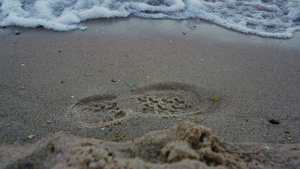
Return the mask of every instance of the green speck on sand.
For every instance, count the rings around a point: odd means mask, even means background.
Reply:
[[[217,102],[221,99],[218,97],[209,97],[208,99],[213,103]]]
[[[137,85],[134,83],[130,83],[125,85],[128,85],[126,86],[133,87]]]

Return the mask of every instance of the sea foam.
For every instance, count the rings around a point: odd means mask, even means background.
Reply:
[[[268,37],[287,38],[291,38],[294,32],[300,30],[300,0],[0,0],[0,26],[11,26],[34,27],[42,26],[48,29],[52,29],[58,31],[67,31],[77,29],[87,29],[82,25],[82,21],[90,19],[122,17],[135,16],[145,18],[159,18],[182,19],[201,19],[209,21],[224,27],[248,34],[254,34]]]

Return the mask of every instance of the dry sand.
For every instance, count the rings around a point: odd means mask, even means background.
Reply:
[[[228,156],[229,150],[225,149],[219,167],[232,167],[227,158],[241,158],[242,164],[232,166],[240,167],[244,165],[252,166],[249,161],[234,155],[240,153],[242,142],[257,142],[250,145],[269,146],[271,154],[278,154],[278,150],[284,150],[281,155],[299,153],[300,131],[299,119],[300,87],[300,34],[296,33],[292,39],[274,39],[242,34],[203,22],[189,21],[153,20],[129,18],[123,19],[96,20],[85,22],[88,27],[86,31],[55,32],[39,28],[35,29],[11,28],[0,29],[0,62],[1,66],[0,91],[1,98],[0,107],[0,140],[1,148],[0,161],[2,169],[9,164],[22,165],[19,159],[27,161],[32,168],[40,166],[42,162],[30,163],[30,158],[41,162],[42,156],[35,156],[35,150],[40,151],[51,142],[62,147],[58,154],[46,156],[43,161],[51,161],[51,167],[59,168],[64,161],[56,156],[61,152],[72,152],[65,142],[74,142],[74,148],[87,140],[79,138],[98,139],[110,146],[114,145],[125,146],[132,141],[150,137],[142,136],[151,131],[167,129],[182,121],[189,120],[210,128],[218,139],[237,146],[237,150]],[[177,159],[190,159],[195,167],[211,165],[197,147],[196,154]],[[149,163],[140,165],[152,165],[151,160],[139,155],[128,156],[124,154],[116,157],[127,160],[138,157]],[[285,167],[297,167],[300,158],[284,163]],[[164,166],[164,162],[168,163],[168,157],[164,156],[153,163]],[[162,147],[152,149],[163,154],[168,143],[164,143]],[[275,166],[281,168],[277,158],[268,158]],[[87,167],[85,163],[74,163],[76,168]],[[280,120],[278,125],[269,123],[270,119]],[[273,167],[262,162],[255,167]],[[171,142],[176,142],[176,146],[183,146],[172,137]],[[20,35],[13,35],[15,29],[21,31]],[[246,156],[253,162],[256,157]],[[98,140],[92,140],[93,145],[97,145]],[[132,87],[126,85],[131,83],[137,84]],[[54,142],[53,137],[61,141]],[[253,151],[254,147],[246,149]],[[97,156],[98,161],[103,157]],[[30,134],[34,137],[29,139]],[[118,143],[104,142],[113,141]]]

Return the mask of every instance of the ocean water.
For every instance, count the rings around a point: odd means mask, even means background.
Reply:
[[[133,16],[144,18],[163,18],[176,19],[180,20],[185,19],[205,20],[227,28],[248,34],[254,34],[267,37],[286,38],[291,38],[295,31],[300,31],[300,0],[0,0],[0,26],[9,26],[36,27],[40,26],[57,31],[67,31],[77,29],[88,29],[84,25],[83,21],[90,19],[112,18],[117,17],[119,18]]]

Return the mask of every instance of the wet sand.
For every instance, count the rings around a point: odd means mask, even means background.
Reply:
[[[59,131],[80,137],[122,142],[136,139],[151,131],[167,129],[182,121],[189,120],[210,128],[221,140],[235,143],[244,142],[287,144],[299,144],[300,136],[299,116],[300,102],[300,50],[298,46],[300,42],[300,34],[296,33],[292,39],[274,39],[242,34],[207,23],[195,21],[152,20],[130,18],[126,19],[97,20],[85,22],[88,27],[86,31],[55,32],[43,29],[7,28],[0,28],[0,58],[1,68],[0,91],[1,96],[0,139],[2,149],[8,146],[19,147],[26,147]],[[270,119],[279,120],[279,124],[268,123]],[[14,30],[19,30],[21,35],[13,35]],[[128,86],[131,82],[137,85],[132,87]],[[34,135],[33,139],[28,139],[28,135]]]

